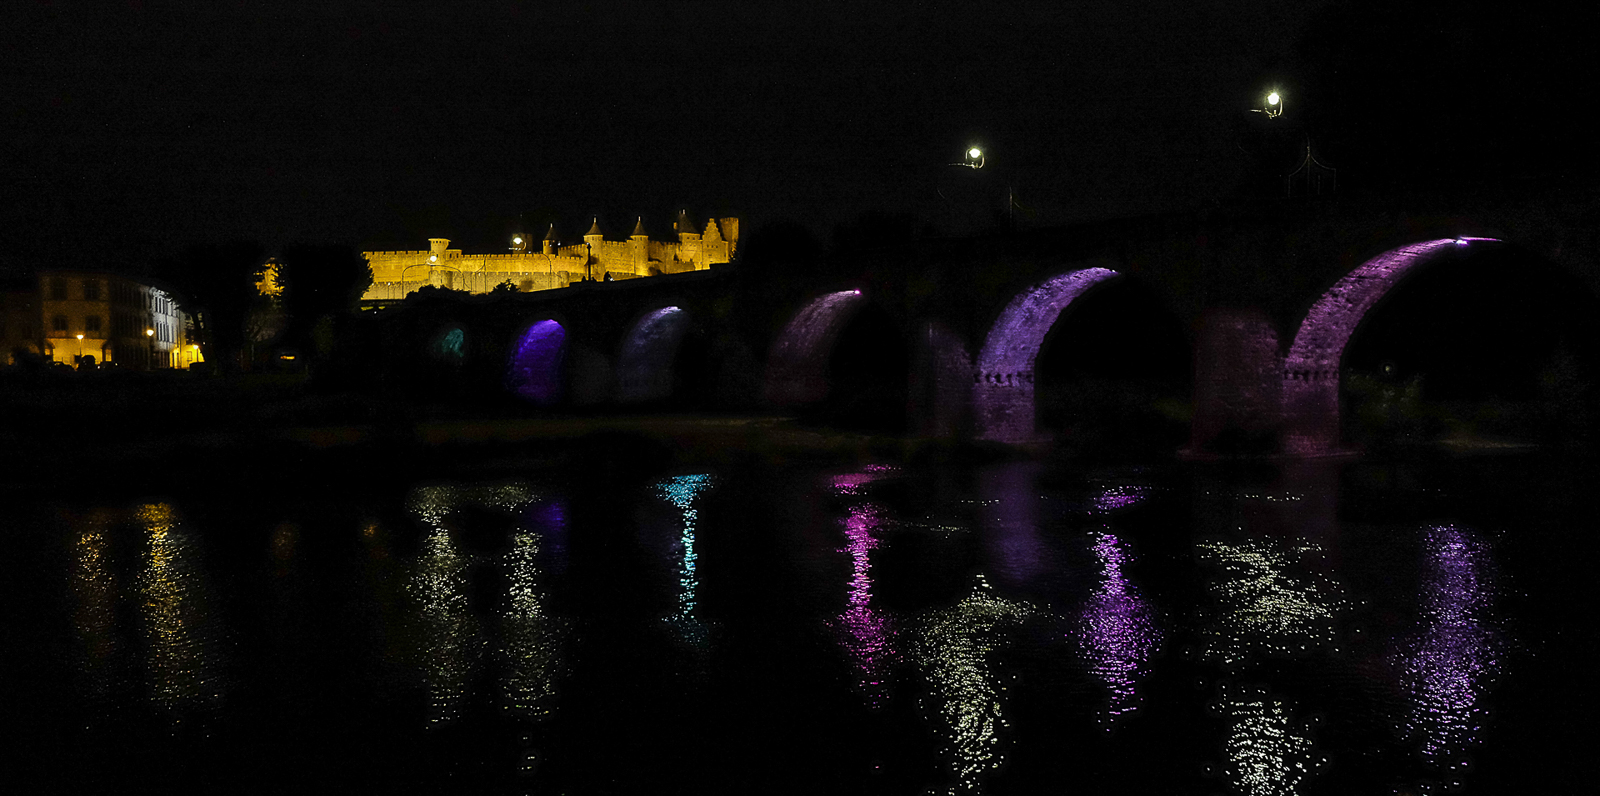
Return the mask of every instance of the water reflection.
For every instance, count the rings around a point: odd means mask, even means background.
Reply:
[[[1004,717],[999,674],[993,671],[987,656],[1003,641],[1002,632],[1023,622],[1036,611],[1032,605],[1006,600],[995,595],[981,574],[970,594],[950,608],[934,612],[921,620],[912,648],[915,661],[928,683],[942,741],[941,754],[951,780],[950,792],[979,792],[984,774],[1002,764],[1001,730],[1009,725]]]
[[[661,497],[681,512],[681,533],[679,539],[681,554],[678,570],[679,586],[676,611],[668,620],[684,639],[694,644],[703,644],[707,639],[707,629],[699,614],[698,598],[699,578],[697,569],[698,557],[695,545],[698,519],[697,499],[711,484],[711,475],[702,473],[673,477],[659,484],[656,488]]]
[[[160,707],[173,713],[174,722],[193,711],[213,707],[221,700],[223,687],[217,641],[208,608],[208,592],[202,568],[198,537],[178,523],[173,507],[163,502],[139,505],[133,515],[146,536],[147,546],[145,565],[138,580],[141,616],[148,649],[147,668],[153,701]]]
[[[978,473],[977,488],[980,504],[981,537],[987,549],[991,572],[1001,587],[1011,591],[1025,591],[1045,571],[1050,558],[1044,541],[1039,534],[1039,493],[1037,482],[1042,466],[1039,462],[1003,462],[985,467]]]
[[[540,539],[546,524],[562,522],[562,511],[527,512],[510,532],[505,552],[498,556],[473,555],[463,550],[452,525],[455,513],[464,508],[497,509],[506,514],[519,514],[538,498],[530,487],[519,482],[467,486],[435,485],[415,488],[408,503],[412,515],[431,528],[423,542],[407,589],[415,606],[418,641],[417,658],[430,696],[429,722],[438,724],[457,718],[475,673],[491,650],[501,669],[499,683],[507,708],[525,717],[534,718],[548,714],[561,662],[561,644],[566,624],[550,615],[542,583]],[[475,612],[471,593],[475,573],[482,574],[490,567],[503,573],[507,591],[493,628],[487,627]],[[376,526],[369,526],[369,542],[378,535]],[[498,629],[498,644],[489,636],[492,629]]]
[[[505,671],[501,680],[502,694],[512,710],[526,717],[539,717],[547,714],[555,694],[556,675],[561,665],[560,642],[566,625],[549,612],[538,565],[540,537],[527,530],[517,530],[503,563],[508,573],[509,598],[501,618]]]
[[[1150,657],[1160,640],[1149,605],[1123,571],[1131,556],[1125,545],[1108,527],[1093,534],[1093,550],[1101,570],[1098,584],[1081,612],[1076,636],[1089,662],[1090,671],[1109,687],[1110,699],[1104,718],[1113,721],[1137,708],[1136,684],[1143,675]]]
[[[1254,685],[1228,685],[1223,688],[1219,708],[1229,725],[1224,745],[1227,758],[1225,773],[1237,790],[1249,796],[1288,796],[1299,792],[1299,786],[1325,761],[1315,750],[1314,743],[1299,722],[1294,721],[1285,703],[1273,697],[1266,687]]]
[[[419,659],[429,691],[429,722],[439,723],[454,719],[466,690],[472,667],[482,645],[479,626],[469,609],[466,576],[468,559],[459,552],[447,528],[435,528],[424,540],[409,590],[417,606],[421,645]]]
[[[110,561],[109,535],[115,519],[109,511],[95,511],[86,518],[74,544],[71,592],[75,599],[73,614],[74,629],[78,639],[78,669],[84,680],[79,692],[93,705],[102,705],[109,697],[114,678],[115,662],[120,647],[116,629],[117,580]]]
[[[1218,541],[1201,542],[1197,547],[1201,562],[1221,572],[1206,585],[1211,597],[1210,621],[1203,630],[1204,654],[1209,659],[1229,666],[1239,664],[1259,655],[1297,654],[1331,644],[1334,640],[1334,615],[1341,603],[1331,582],[1300,570],[1300,561],[1322,553],[1318,545],[1257,538],[1229,543]]]
[[[1410,702],[1404,724],[1426,760],[1447,771],[1467,767],[1466,751],[1477,742],[1484,713],[1482,701],[1489,683],[1498,675],[1501,642],[1493,612],[1492,560],[1486,543],[1469,530],[1447,525],[1429,527],[1424,534],[1425,556],[1421,587],[1421,626],[1417,634],[1403,642],[1398,653],[1403,684]]]
[[[887,673],[895,656],[894,643],[895,631],[891,617],[872,605],[872,583],[870,553],[882,544],[879,536],[885,521],[884,510],[879,506],[862,498],[864,485],[893,472],[887,468],[875,467],[862,472],[835,476],[832,480],[833,491],[840,496],[853,499],[847,505],[843,526],[846,544],[841,551],[851,556],[852,569],[846,609],[836,620],[843,633],[842,642],[857,671],[857,687],[864,695],[870,707],[879,708],[888,697]]]

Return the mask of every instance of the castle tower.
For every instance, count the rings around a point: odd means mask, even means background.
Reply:
[[[546,255],[552,255],[556,254],[558,239],[554,229],[554,224],[552,223],[546,235],[543,240],[543,249],[542,253]]]
[[[687,243],[691,240],[698,241],[701,236],[695,231],[695,227],[685,208],[680,213],[674,227],[680,238],[680,243]]]
[[[630,241],[632,260],[636,267],[636,274],[643,275],[647,272],[649,257],[649,245],[648,236],[642,225],[642,216],[640,216],[630,237]]]
[[[583,236],[588,248],[589,262],[591,266],[588,270],[589,278],[594,279],[604,278],[604,269],[599,269],[600,273],[596,274],[592,264],[597,264],[602,252],[603,237],[596,217],[589,231]]]
[[[679,238],[678,261],[697,265],[701,259],[701,249],[700,234],[695,231],[695,227],[685,208],[681,211],[675,226]]]
[[[430,238],[430,254],[429,263],[434,265],[441,264],[445,260],[449,239],[439,238]]]

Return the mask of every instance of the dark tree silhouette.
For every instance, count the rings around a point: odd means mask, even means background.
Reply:
[[[301,347],[302,351],[326,355],[330,334],[337,336],[342,321],[354,311],[360,297],[372,283],[371,269],[365,258],[348,246],[299,244],[285,247],[280,258],[279,280],[283,287],[283,306],[290,319],[287,334],[288,341]]]
[[[226,243],[189,246],[174,258],[158,261],[152,265],[152,275],[183,293],[185,310],[196,314],[196,331],[205,360],[231,365],[237,363],[246,343],[245,324],[252,308],[260,299],[256,285],[266,261],[264,248],[254,241],[235,241]]]

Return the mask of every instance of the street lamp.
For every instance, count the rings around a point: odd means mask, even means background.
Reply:
[[[76,335],[78,342],[78,352],[76,361],[81,367],[82,351],[82,341],[84,338],[84,334],[80,333]]]
[[[947,164],[953,166],[961,166],[975,169],[979,169],[983,167],[985,163],[985,154],[978,146],[971,146],[964,154],[964,160],[960,162]]]
[[[1252,109],[1252,112],[1260,112],[1265,114],[1269,119],[1276,118],[1282,114],[1286,104],[1285,99],[1275,90],[1271,90],[1265,98],[1265,104],[1262,108]]]

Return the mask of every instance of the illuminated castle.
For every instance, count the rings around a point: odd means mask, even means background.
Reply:
[[[607,281],[708,269],[713,264],[730,262],[737,248],[739,219],[733,217],[708,220],[702,231],[698,231],[685,210],[674,224],[677,241],[650,241],[640,218],[627,240],[605,241],[597,219],[580,243],[560,244],[553,224],[536,251],[528,235],[513,235],[510,254],[464,254],[461,250],[448,248],[449,239],[430,238],[430,250],[364,252],[373,272],[373,282],[362,298],[362,302],[395,301],[424,286],[429,285],[483,294],[508,281],[520,292],[558,288],[586,280]]]

